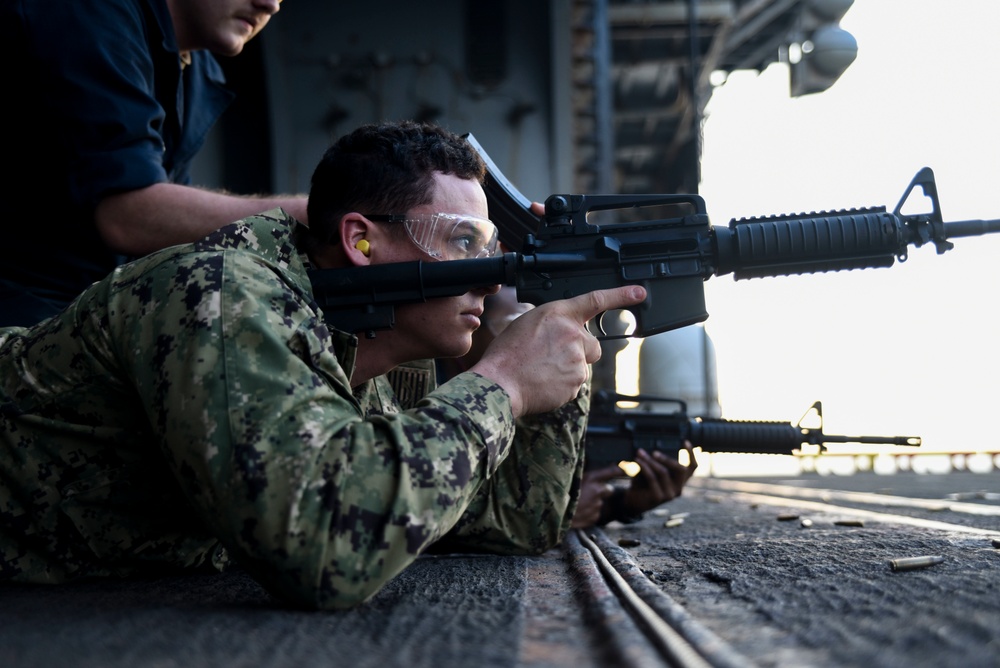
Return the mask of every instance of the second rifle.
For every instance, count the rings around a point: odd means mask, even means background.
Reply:
[[[793,454],[805,445],[814,445],[824,452],[827,444],[840,443],[878,444],[908,446],[921,446],[920,436],[851,436],[826,434],[823,429],[821,402],[817,401],[795,425],[789,422],[749,421],[690,417],[682,400],[643,396],[626,396],[601,391],[594,394],[586,435],[586,467],[592,470],[625,461],[634,461],[636,451],[641,448],[650,453],[658,451],[676,459],[686,440],[704,452],[754,454]],[[620,408],[617,403],[624,402],[668,402],[677,404],[676,412],[653,412]],[[815,415],[819,424],[814,427],[802,426],[810,415]]]

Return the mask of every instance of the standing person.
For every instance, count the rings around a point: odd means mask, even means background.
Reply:
[[[105,276],[125,256],[137,257],[167,246],[194,241],[214,229],[245,216],[279,206],[305,220],[305,197],[244,197],[190,187],[189,165],[215,122],[233,96],[225,87],[222,71],[212,54],[236,56],[279,10],[281,0],[0,0],[0,56],[8,64],[4,128],[0,133],[0,151],[9,167],[0,186],[8,221],[0,251],[0,325],[30,325],[58,312],[86,287]]]
[[[314,299],[306,270],[491,256],[497,248],[496,227],[487,219],[483,161],[465,140],[433,126],[405,123],[365,126],[336,142],[326,153],[312,177],[308,229],[279,209],[225,226],[194,243],[171,247],[123,266],[85,292],[61,313],[33,327],[0,330],[0,580],[57,583],[79,578],[220,568],[232,558],[275,595],[296,604],[326,608],[351,606],[369,597],[431,546],[509,554],[539,553],[559,543],[571,523],[582,471],[582,438],[589,404],[588,367],[600,356],[600,345],[583,325],[601,312],[642,302],[646,292],[639,286],[600,291],[540,306],[514,321],[485,351],[480,360],[404,412],[384,374],[407,362],[467,353],[492,285],[458,296],[396,307],[396,327],[365,338],[328,328]]]

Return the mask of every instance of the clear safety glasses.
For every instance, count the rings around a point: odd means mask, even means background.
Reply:
[[[423,251],[436,260],[450,260],[484,258],[493,256],[496,252],[498,244],[498,232],[496,226],[490,220],[462,214],[440,213],[429,214],[387,214],[365,215],[369,220],[377,222],[403,223],[410,239]]]

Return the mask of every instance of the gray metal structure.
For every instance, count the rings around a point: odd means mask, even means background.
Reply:
[[[305,191],[312,169],[329,140],[362,123],[386,119],[415,118],[439,122],[457,132],[473,132],[512,182],[531,198],[542,199],[554,191],[644,193],[698,192],[701,118],[712,93],[711,73],[762,69],[782,58],[794,36],[804,7],[819,0],[513,0],[443,0],[432,4],[389,0],[350,3],[298,0],[287,5],[243,56],[223,62],[241,95],[240,102],[225,116],[200,164],[201,181],[235,190]]]

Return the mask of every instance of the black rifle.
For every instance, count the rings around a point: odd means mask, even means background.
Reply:
[[[537,305],[601,289],[639,283],[647,289],[646,301],[629,309],[637,320],[633,336],[646,336],[700,322],[707,318],[703,283],[708,278],[732,273],[736,279],[891,266],[897,260],[906,261],[909,246],[933,243],[940,254],[952,248],[951,238],[1000,232],[1000,219],[943,223],[932,170],[925,167],[915,176],[893,213],[881,207],[732,220],[727,227],[710,225],[703,199],[697,195],[551,195],[545,202],[545,217],[537,218],[529,209],[531,203],[508,182],[471,135],[466,137],[487,163],[486,191],[491,217],[498,226],[502,243],[515,250],[492,258],[438,262],[410,262],[309,272],[315,297],[330,324],[341,330],[374,336],[376,330],[393,327],[395,305],[459,295],[476,288],[498,284],[516,287],[518,301]],[[670,215],[652,220],[598,224],[588,218],[653,210],[649,207],[668,207]],[[902,214],[902,208],[917,185],[931,201],[932,211],[921,214]]]
[[[651,454],[656,450],[676,459],[686,440],[706,452],[768,454],[792,454],[804,445],[815,445],[823,452],[827,443],[854,443],[920,446],[920,437],[896,436],[849,436],[824,434],[822,423],[822,404],[817,400],[796,426],[786,422],[728,420],[719,418],[693,418],[688,416],[685,401],[644,396],[628,396],[599,391],[593,397],[586,435],[586,469],[596,469],[626,461],[635,461],[635,453],[640,448]],[[639,409],[621,409],[617,403],[622,401],[633,402],[655,401],[677,403],[677,412],[651,412]],[[808,428],[802,426],[812,413],[818,420],[818,427]]]

